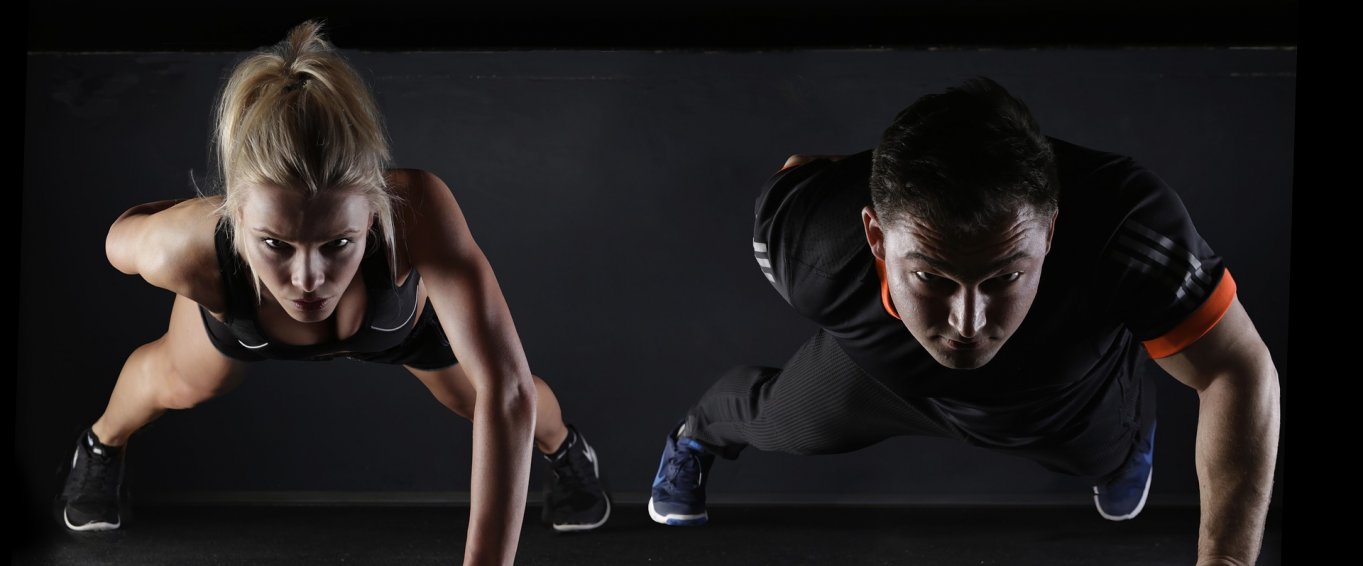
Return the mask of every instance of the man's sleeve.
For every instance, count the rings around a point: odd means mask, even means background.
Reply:
[[[1219,323],[1235,297],[1235,283],[1220,257],[1198,233],[1181,199],[1165,182],[1149,170],[1135,166],[1122,184],[1121,200],[1127,211],[1109,241],[1104,253],[1108,268],[1114,270],[1116,283],[1114,300],[1120,317],[1136,338],[1142,341],[1152,358],[1164,358],[1178,353],[1204,335]]]
[[[817,159],[810,162],[781,169],[767,180],[755,204],[755,219],[752,245],[755,259],[762,274],[787,302],[791,302],[791,274],[784,264],[790,259],[784,255],[788,250],[778,224],[796,190],[831,163],[826,159]]]

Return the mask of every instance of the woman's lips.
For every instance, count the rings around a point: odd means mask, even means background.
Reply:
[[[327,299],[318,299],[296,300],[291,301],[299,310],[308,311],[314,311],[322,309]]]

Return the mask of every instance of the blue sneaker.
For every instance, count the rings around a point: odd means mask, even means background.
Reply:
[[[708,520],[705,504],[705,481],[715,457],[704,450],[698,442],[688,437],[676,438],[675,432],[668,435],[660,465],[653,483],[648,508],[650,517],[657,523],[678,526],[697,526],[705,524]]]
[[[1128,461],[1104,482],[1093,487],[1095,504],[1099,513],[1106,519],[1113,521],[1121,521],[1134,518],[1140,513],[1146,503],[1153,471],[1153,442],[1156,424],[1152,423],[1149,433],[1138,441],[1137,449],[1129,456]]]

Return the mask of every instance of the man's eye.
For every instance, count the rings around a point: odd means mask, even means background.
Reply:
[[[920,271],[916,271],[912,274],[920,280],[926,282],[934,282],[942,279],[938,276],[934,275],[930,273]]]
[[[1014,272],[996,278],[1002,282],[1009,283],[1013,282],[1017,280],[1022,276],[1022,272]]]

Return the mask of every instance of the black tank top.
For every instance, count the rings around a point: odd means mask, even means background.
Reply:
[[[343,340],[307,345],[293,345],[282,343],[267,336],[258,325],[258,302],[251,272],[231,244],[225,221],[220,221],[215,232],[216,251],[227,306],[225,320],[219,321],[200,305],[200,311],[210,338],[217,349],[229,357],[243,361],[258,361],[268,359],[293,360],[325,360],[353,353],[371,353],[384,351],[402,344],[415,325],[417,304],[416,300],[419,275],[414,268],[402,286],[396,286],[387,258],[386,243],[372,231],[359,270],[367,289],[367,307],[361,326],[355,334]]]

